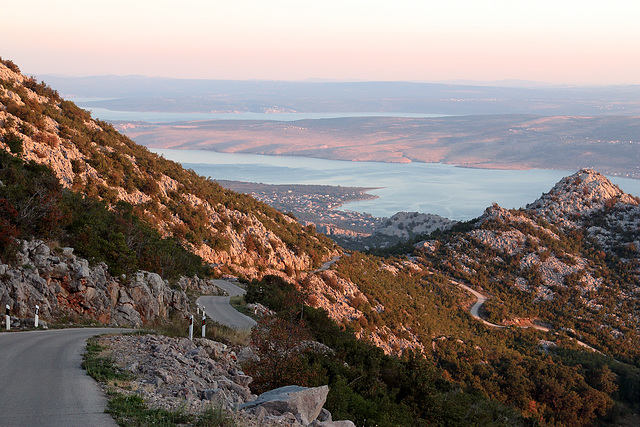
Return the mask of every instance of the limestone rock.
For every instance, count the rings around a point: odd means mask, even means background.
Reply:
[[[109,348],[115,363],[136,375],[132,385],[120,391],[126,393],[136,390],[152,407],[170,410],[180,410],[192,413],[198,413],[211,406],[220,406],[225,409],[234,410],[241,404],[255,399],[247,385],[253,379],[244,375],[233,356],[233,351],[225,345],[208,339],[198,339],[191,341],[185,338],[174,338],[163,336],[148,335],[144,336],[100,336],[100,343]]]
[[[40,320],[54,320],[65,315],[77,316],[116,326],[140,326],[144,323],[167,317],[170,311],[187,313],[188,308],[186,290],[192,287],[192,282],[200,279],[183,279],[183,289],[172,289],[158,274],[146,272],[138,272],[130,282],[110,275],[104,262],[91,267],[87,260],[75,256],[72,248],[57,248],[53,250],[41,241],[20,241],[16,267],[0,264],[0,303],[9,305],[13,314],[22,319],[33,318],[36,303],[40,306]]]
[[[308,425],[319,416],[326,399],[329,390],[327,385],[319,387],[311,388],[296,386],[287,386],[266,392],[260,395],[255,401],[241,405],[241,409],[250,410],[254,408],[262,408],[272,415],[281,415],[288,412],[294,414],[297,420],[304,425]]]

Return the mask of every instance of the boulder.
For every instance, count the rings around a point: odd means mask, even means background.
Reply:
[[[356,427],[354,423],[351,421],[346,420],[342,420],[340,421],[333,421],[325,422],[313,421],[311,425],[309,426],[314,427]]]
[[[304,425],[308,425],[318,417],[326,400],[329,389],[326,385],[321,387],[309,388],[291,385],[283,387],[266,392],[262,394],[254,401],[241,405],[240,408],[252,413],[258,411],[263,412],[260,408],[264,409],[268,413],[272,415],[281,415],[288,412],[294,414],[297,420]]]

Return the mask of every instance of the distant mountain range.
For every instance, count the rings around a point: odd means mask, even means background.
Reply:
[[[306,82],[197,80],[154,78],[139,76],[114,76],[68,77],[39,75],[68,98],[104,98],[96,100],[82,100],[81,107],[100,107],[114,110],[135,111],[184,112],[268,112],[272,111],[295,112],[370,112],[423,113],[457,115],[518,114],[595,116],[600,115],[640,115],[640,86],[579,86],[573,87],[500,85],[498,81],[495,86],[481,85],[396,82]]]

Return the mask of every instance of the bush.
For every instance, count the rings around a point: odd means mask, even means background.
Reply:
[[[16,73],[20,73],[21,71],[19,67],[12,61],[10,60],[4,60],[1,58],[0,57],[0,62],[2,63],[8,68],[12,71]]]
[[[21,137],[13,131],[10,131],[5,134],[4,139],[5,144],[9,147],[10,151],[15,154],[22,155],[23,153],[23,141]]]
[[[301,292],[297,291],[294,285],[275,275],[266,275],[260,280],[254,280],[249,283],[245,297],[245,300],[250,303],[259,303],[264,305],[277,312],[287,310],[293,306],[298,308],[302,303],[303,300]]]

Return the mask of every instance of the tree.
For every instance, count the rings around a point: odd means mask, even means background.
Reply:
[[[257,325],[252,329],[251,342],[256,355],[260,359],[249,362],[245,369],[254,379],[251,388],[256,393],[260,393],[283,386],[293,384],[303,386],[313,385],[315,379],[321,375],[317,368],[309,365],[305,353],[305,341],[310,339],[310,335],[302,322],[292,322],[278,316],[265,316],[259,320]]]

